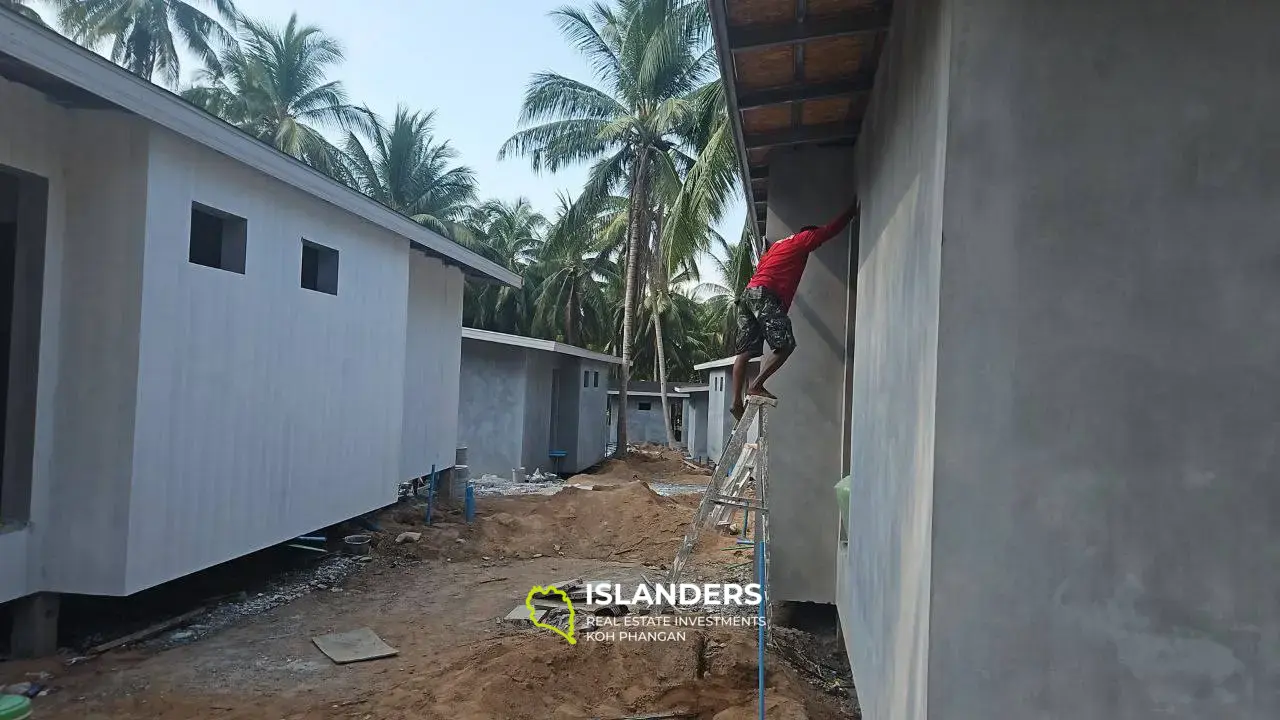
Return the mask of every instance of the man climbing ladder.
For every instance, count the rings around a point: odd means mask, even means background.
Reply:
[[[737,350],[733,370],[731,415],[739,420],[743,413],[743,387],[747,366],[751,359],[763,355],[763,346],[766,340],[773,352],[763,364],[759,375],[747,390],[748,395],[775,398],[765,387],[765,383],[783,364],[795,349],[796,344],[788,312],[802,278],[809,255],[824,243],[838,234],[853,218],[858,210],[856,198],[844,213],[824,227],[805,226],[798,233],[766,245],[766,249],[737,306]]]

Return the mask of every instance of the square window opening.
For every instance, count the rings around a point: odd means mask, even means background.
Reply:
[[[247,220],[197,203],[192,203],[189,242],[189,263],[241,274],[245,273],[247,241]]]
[[[643,411],[650,411],[652,404],[650,401],[642,401],[638,403],[638,410]]]
[[[333,295],[337,295],[338,281],[339,252],[335,249],[302,239],[301,288]]]

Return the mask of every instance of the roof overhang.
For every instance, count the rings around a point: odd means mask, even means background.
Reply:
[[[693,394],[708,393],[710,389],[710,385],[697,385],[695,386],[677,386],[674,388],[677,392],[691,395]]]
[[[628,390],[628,397],[661,397],[661,393],[657,391],[636,391]],[[666,393],[666,398],[688,398],[689,394],[672,390]],[[612,396],[616,396],[620,394],[620,390],[609,390],[608,394]]]
[[[552,341],[465,327],[462,330],[462,337],[466,339],[550,352],[606,363],[621,365],[621,357],[600,353],[583,348]]]
[[[770,159],[776,153],[804,145],[849,145],[856,142],[892,17],[892,0],[708,0],[729,112],[737,144],[746,198],[760,236],[764,236]]]
[[[12,13],[0,11],[0,76],[43,92],[54,102],[63,106],[83,108],[112,108],[132,113],[257,170],[299,190],[407,239],[411,246],[456,264],[468,275],[517,287],[522,283],[520,276],[436,233],[185,101],[180,96],[138,77],[51,30]]]
[[[699,371],[717,369],[732,366],[735,360],[735,356],[728,357],[699,364],[694,366],[694,370]],[[761,358],[757,357],[752,359],[748,362],[759,364]]]

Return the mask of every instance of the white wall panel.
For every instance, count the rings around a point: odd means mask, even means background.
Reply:
[[[155,128],[152,135],[134,473],[127,587],[133,591],[212,565],[393,502],[402,472],[401,440],[409,275],[405,240],[166,131]],[[242,275],[187,262],[190,210],[193,201],[248,219],[247,271]],[[300,288],[301,239],[339,250],[338,293],[331,295]]]

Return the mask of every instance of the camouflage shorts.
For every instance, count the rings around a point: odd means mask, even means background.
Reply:
[[[779,298],[766,288],[754,287],[746,289],[737,304],[737,339],[736,354],[749,353],[753,358],[763,354],[763,345],[766,340],[774,352],[788,352],[795,349],[796,343],[790,320]]]

